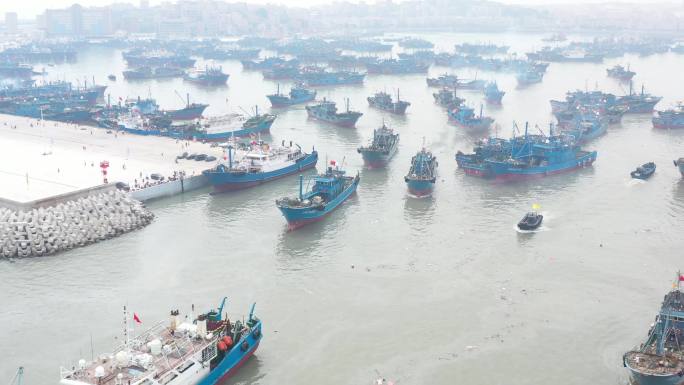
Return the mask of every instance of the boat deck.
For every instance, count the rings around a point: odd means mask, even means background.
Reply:
[[[115,385],[120,374],[122,384],[134,383],[148,377],[152,377],[163,385],[176,377],[177,373],[168,373],[178,366],[178,372],[182,372],[192,366],[192,361],[188,361],[189,357],[199,353],[208,346],[214,343],[215,338],[207,339],[191,338],[188,333],[182,331],[183,323],[174,334],[164,323],[160,322],[142,335],[130,341],[128,348],[120,346],[113,355],[104,355],[95,361],[89,363],[82,369],[78,368],[72,371],[62,370],[62,380],[73,381],[84,384],[103,385]],[[148,343],[158,339],[161,343],[159,354],[152,354]],[[104,376],[100,378],[96,377],[96,369],[99,365],[104,368]],[[123,364],[119,359],[120,352],[125,352],[126,359]]]
[[[684,357],[680,354],[672,354],[665,356],[661,356],[646,352],[631,351],[625,354],[625,363],[634,370],[641,373],[651,375],[672,375],[682,373],[684,373]]]

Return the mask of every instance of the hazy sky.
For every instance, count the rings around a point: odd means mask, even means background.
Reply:
[[[82,0],[78,1],[72,0],[25,0],[21,1],[9,0],[0,0],[0,12],[14,11],[18,13],[20,18],[31,18],[38,14],[42,13],[45,8],[61,8],[69,6],[76,2],[84,6],[97,6],[110,4],[115,2],[122,3],[131,3],[138,4],[140,0]],[[334,2],[331,0],[238,0],[241,2],[260,4],[280,4],[302,6],[316,5]],[[584,3],[605,3],[605,0],[498,0],[501,2],[515,4],[541,4]],[[655,2],[659,0],[609,0],[612,2]],[[154,5],[162,2],[162,0],[150,0],[150,3]],[[373,0],[367,0],[367,2],[373,2]],[[229,0],[232,2],[238,2],[234,0]],[[358,0],[351,0],[357,3]]]

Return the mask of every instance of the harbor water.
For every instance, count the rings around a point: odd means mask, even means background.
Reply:
[[[352,109],[364,112],[355,129],[344,129],[308,119],[303,106],[280,110],[271,131],[273,141],[294,141],[308,151],[315,146],[322,162],[335,160],[362,178],[356,195],[321,222],[289,233],[274,200],[299,193],[296,175],[244,191],[213,195],[204,189],[148,203],[156,218],[149,226],[114,239],[47,257],[0,261],[0,378],[11,378],[19,365],[26,368],[26,384],[57,384],[60,365],[72,367],[79,359],[110,350],[122,336],[122,308],[124,304],[141,318],[143,328],[167,317],[169,309],[214,308],[225,294],[231,319],[248,313],[252,300],[263,323],[264,338],[256,354],[228,384],[369,384],[378,374],[402,384],[526,385],[531,384],[608,385],[629,383],[621,355],[643,340],[676,271],[684,266],[684,180],[671,160],[684,156],[684,131],[653,130],[650,114],[626,115],[620,125],[611,125],[606,135],[584,146],[599,153],[592,168],[526,182],[501,184],[466,176],[456,166],[455,151],[467,151],[487,133],[467,131],[448,124],[446,111],[435,103],[423,75],[368,75],[363,85],[320,88],[317,95],[336,101],[341,110],[347,97]],[[684,96],[683,55],[664,54],[645,57],[629,56],[600,63],[551,63],[542,83],[517,89],[514,74],[431,67],[430,77],[449,71],[463,77],[495,80],[506,93],[501,107],[484,106],[484,113],[497,121],[490,133],[509,138],[513,121],[547,130],[552,117],[548,99],[563,99],[566,91],[596,87],[619,95],[627,92],[627,85],[606,77],[606,68],[622,63],[637,72],[634,84],[664,98],[656,108],[665,109]],[[176,94],[190,94],[191,101],[210,103],[205,116],[268,106],[265,95],[276,91],[277,82],[263,80],[260,72],[243,71],[238,61],[219,62],[231,77],[226,87],[206,88],[176,80],[126,82],[120,75],[125,66],[119,50],[98,47],[79,52],[79,62],[46,67],[46,79],[105,81],[107,74],[117,74],[117,82],[107,82],[111,99],[152,95],[163,108],[179,108],[184,102]],[[403,178],[424,139],[439,161],[438,177],[432,198],[409,198]],[[399,150],[386,169],[366,170],[356,148],[367,143],[383,122],[401,134]],[[435,34],[422,36],[436,43],[438,52],[463,41],[507,44],[520,54],[542,46],[540,35]],[[368,108],[366,97],[383,90],[394,94],[399,86],[402,100],[412,102],[404,118]],[[537,232],[517,232],[516,224],[534,203],[540,204],[545,222]],[[631,179],[628,172],[650,160],[658,165],[657,173],[647,182]],[[476,111],[484,100],[481,92],[459,92]]]

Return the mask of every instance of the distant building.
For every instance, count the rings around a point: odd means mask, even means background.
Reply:
[[[16,12],[9,12],[5,13],[5,32],[9,34],[16,34],[18,31],[18,16]]]
[[[43,22],[43,27],[48,36],[98,37],[108,35],[112,33],[111,7],[93,8],[84,8],[76,3],[74,5],[66,9],[49,9],[45,11]]]
[[[72,14],[70,9],[49,9],[45,11],[44,24],[45,31],[47,35],[51,36],[70,35],[74,35],[72,20]]]

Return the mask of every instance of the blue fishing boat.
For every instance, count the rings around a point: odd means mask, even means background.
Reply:
[[[484,89],[485,99],[487,103],[499,105],[501,104],[503,96],[505,95],[505,91],[499,90],[498,86],[496,82],[488,82]]]
[[[406,109],[410,106],[410,102],[400,100],[399,94],[399,90],[397,90],[397,100],[396,102],[392,100],[392,96],[385,92],[378,92],[374,95],[367,98],[369,105],[376,108],[396,114],[400,115],[405,114]]]
[[[533,70],[524,70],[526,71],[519,72],[516,76],[517,81],[519,85],[523,86],[524,85],[528,85],[542,82],[544,73],[539,71]]]
[[[341,113],[337,112],[337,108],[335,102],[329,101],[324,98],[321,102],[315,105],[305,107],[309,117],[343,127],[353,128],[359,119],[364,113],[349,110],[349,99],[346,100],[346,111]]]
[[[461,44],[456,44],[454,47],[456,52],[459,52],[472,55],[488,55],[503,54],[507,53],[510,47],[508,46],[498,46],[494,44],[489,43],[481,44],[463,43]]]
[[[168,136],[180,139],[192,139],[205,142],[222,142],[235,137],[255,137],[259,135],[268,133],[277,116],[270,114],[260,114],[257,107],[255,114],[249,117],[239,114],[229,114],[215,117],[203,118],[189,124],[181,124],[177,126],[172,126],[168,128]]]
[[[196,103],[190,103],[190,98],[188,93],[186,96],[186,105],[184,108],[175,110],[163,110],[159,112],[166,118],[172,120],[190,120],[197,119],[201,117],[204,111],[208,106],[208,104]]]
[[[312,184],[311,189],[305,192],[303,176],[300,176],[299,187],[299,196],[295,198],[283,198],[276,200],[276,204],[287,221],[290,231],[299,228],[307,224],[321,220],[348,199],[356,190],[360,180],[358,173],[355,177],[347,176],[345,172],[336,166],[336,162],[332,160],[324,173],[316,176],[309,180]]]
[[[471,80],[459,80],[456,86],[456,88],[460,89],[473,90],[482,91],[485,87],[487,83],[488,82],[482,79],[473,79]]]
[[[666,294],[654,322],[650,326],[646,340],[641,345],[623,354],[623,365],[628,369],[633,385],[680,385],[684,379],[684,353],[683,349],[684,342],[680,336],[684,333],[684,294],[680,289],[680,284],[684,280],[684,276],[678,272],[672,290]]]
[[[590,152],[581,150],[579,146],[572,137],[565,135],[556,136],[534,135],[529,135],[526,127],[524,136],[514,137],[509,140],[498,139],[486,144],[483,148],[477,148],[473,154],[465,154],[458,150],[456,160],[459,168],[463,169],[466,174],[503,181],[511,181],[537,178],[569,171],[590,166],[596,159],[597,155],[596,151]]]
[[[118,117],[117,129],[129,133],[137,135],[144,135],[165,136],[177,139],[194,140],[205,142],[222,142],[237,137],[255,136],[268,133],[277,116],[269,114],[259,114],[258,109],[255,115],[247,118],[239,114],[234,114],[198,119],[194,121],[173,122],[166,126],[155,124],[156,119],[132,113]]]
[[[101,385],[146,384],[153,385],[181,383],[189,385],[215,385],[223,383],[237,371],[256,351],[262,339],[262,321],[254,315],[254,303],[247,319],[237,319],[232,321],[224,317],[223,311],[226,303],[225,297],[216,310],[211,309],[195,316],[194,304],[190,313],[183,318],[178,310],[171,310],[169,321],[152,323],[150,327],[134,335],[130,334],[130,322],[136,322],[141,322],[137,314],[133,313],[133,321],[124,306],[124,323],[122,344],[115,348],[112,354],[106,355],[109,359],[101,359],[102,355],[91,361],[80,359],[77,366],[61,367],[59,385]]]
[[[222,67],[213,67],[205,66],[205,69],[195,69],[185,72],[183,79],[186,81],[197,84],[202,85],[208,86],[213,85],[225,85],[229,78],[229,74],[227,74],[222,71]]]
[[[24,64],[20,64],[15,62],[0,62],[0,78],[15,78],[30,79],[33,75],[37,75],[39,73],[34,72],[32,66]]]
[[[371,143],[367,146],[361,146],[356,151],[362,155],[365,165],[369,168],[380,168],[386,166],[390,159],[393,157],[397,150],[399,141],[399,133],[395,133],[392,129],[389,128],[383,123],[382,127],[374,130],[374,135]]]
[[[352,71],[340,71],[334,72],[317,69],[309,69],[307,70],[303,70],[298,77],[297,80],[309,86],[329,86],[355,84],[362,84],[366,74]]]
[[[601,117],[600,115],[592,113],[586,113],[577,115],[572,125],[562,127],[561,132],[573,137],[578,144],[583,144],[595,139],[603,135],[607,132],[608,123],[607,119]]]
[[[305,103],[314,100],[316,96],[317,92],[305,88],[301,85],[297,85],[292,87],[288,95],[282,94],[280,93],[280,89],[278,84],[277,94],[266,95],[274,108],[285,107],[297,104]]]
[[[443,88],[438,92],[433,94],[436,103],[444,107],[458,106],[463,104],[465,101],[465,99],[456,96],[456,90],[454,89]]]
[[[410,194],[417,197],[423,197],[431,195],[436,182],[436,170],[438,163],[433,154],[424,147],[413,157],[412,156],[411,165],[408,173],[404,178]]]
[[[184,77],[185,72],[182,68],[161,66],[163,67],[141,67],[124,71],[122,72],[124,79],[131,80],[158,79],[181,77]]]
[[[375,62],[366,64],[367,69],[369,74],[403,74],[426,73],[429,68],[429,64],[422,63],[415,60],[403,59],[380,59]]]
[[[431,87],[457,88],[459,84],[459,79],[456,75],[446,74],[447,73],[440,75],[436,78],[427,78],[426,81],[428,86]]]
[[[399,46],[410,49],[430,49],[434,47],[434,44],[427,40],[418,38],[405,38],[398,42]]]
[[[621,65],[615,65],[614,67],[607,69],[607,76],[610,77],[615,78],[622,81],[629,81],[637,74],[633,71],[629,70],[629,68],[626,68]]]
[[[679,104],[674,108],[662,111],[656,111],[656,116],[652,117],[652,121],[654,128],[665,129],[679,129],[684,128],[684,106],[681,104]]]
[[[490,129],[489,128],[494,121],[494,118],[483,116],[483,108],[481,105],[479,116],[475,116],[473,108],[461,104],[461,105],[451,107],[448,112],[449,120],[460,127],[471,129],[482,130]]]
[[[617,99],[617,103],[627,107],[627,113],[652,113],[656,104],[663,98],[645,93],[643,84],[639,94],[633,92],[632,82],[630,82],[629,94],[622,96]]]
[[[638,167],[630,173],[630,176],[635,179],[640,179],[644,180],[650,178],[654,174],[656,170],[656,166],[654,162],[648,162]]]
[[[262,61],[243,60],[240,62],[245,70],[266,70],[274,68],[278,66],[286,66],[297,67],[300,63],[296,60],[287,60],[282,58],[276,57],[271,57],[260,60]]]
[[[300,70],[299,67],[287,66],[275,66],[274,68],[263,70],[262,74],[263,74],[264,79],[274,80],[293,79],[297,78],[300,74]]]
[[[684,176],[684,157],[683,157],[673,161],[673,162],[676,167],[678,167],[679,170],[682,176]]]
[[[234,150],[232,145],[228,146],[228,156],[227,163],[222,163],[212,169],[203,172],[216,192],[232,191],[252,187],[309,169],[314,168],[318,159],[318,153],[314,150],[309,154],[302,151],[299,145],[286,147],[284,141],[282,145],[273,147],[262,143],[255,144],[240,159],[234,159]]]

